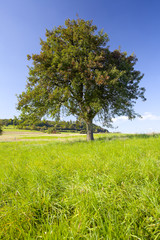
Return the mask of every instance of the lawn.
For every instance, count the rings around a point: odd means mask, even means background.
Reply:
[[[4,142],[0,142],[0,239],[54,239],[56,240],[67,239],[121,240],[138,239],[160,239],[160,135],[135,135],[97,134],[95,142],[87,142],[82,138],[80,141],[77,135],[72,141],[67,141],[60,142],[57,138],[53,141],[48,141],[48,139],[37,139],[36,141]]]

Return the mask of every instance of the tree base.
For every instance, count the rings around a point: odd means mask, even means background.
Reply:
[[[94,140],[93,133],[92,121],[91,121],[87,123],[86,122],[87,128],[87,141],[93,141]]]

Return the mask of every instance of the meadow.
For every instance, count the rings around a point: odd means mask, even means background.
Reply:
[[[143,239],[156,240],[160,239],[160,135],[137,135],[115,134],[95,134],[96,141],[90,142],[85,142],[85,136],[63,136],[63,141],[60,141],[61,136],[25,136],[21,136],[21,141],[14,141],[8,142],[4,141],[0,142],[0,239],[22,239],[27,240],[34,239],[49,239],[54,240],[69,239],[118,240]]]

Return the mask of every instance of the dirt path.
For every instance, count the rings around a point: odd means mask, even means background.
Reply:
[[[65,140],[60,138],[64,137],[68,137],[71,138],[73,136],[80,136],[80,134],[68,134],[70,133],[62,134],[50,134],[38,132],[32,131],[34,132],[29,131],[29,132],[20,130],[22,131],[5,131],[4,130],[3,135],[0,136],[0,142],[7,142],[24,141],[38,141],[36,140],[45,141],[49,141],[58,140],[62,141]],[[34,137],[34,139],[25,139],[25,137]],[[42,137],[45,136],[49,138],[45,139],[47,138],[38,138],[42,136]],[[59,137],[57,138],[53,138],[51,137]],[[37,140],[36,138],[37,136]]]

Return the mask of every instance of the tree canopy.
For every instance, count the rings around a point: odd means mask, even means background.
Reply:
[[[61,109],[65,110],[67,115],[74,115],[79,119],[85,121],[87,128],[87,140],[93,140],[92,121],[97,116],[107,125],[111,123],[113,117],[121,115],[128,116],[129,119],[132,119],[138,115],[133,108],[138,97],[145,101],[144,92],[146,90],[138,85],[143,77],[140,71],[135,70],[135,65],[138,59],[133,55],[129,55],[125,52],[118,50],[111,51],[108,46],[109,39],[107,34],[102,30],[98,32],[96,26],[92,24],[92,21],[87,21],[78,18],[77,20],[65,20],[65,26],[55,27],[52,31],[46,30],[46,40],[41,40],[41,50],[39,54],[28,55],[28,60],[32,60],[32,65],[29,69],[29,76],[27,81],[26,90],[18,96],[18,109],[22,111],[21,118],[39,119],[44,116],[48,115],[54,118],[60,114]]]

